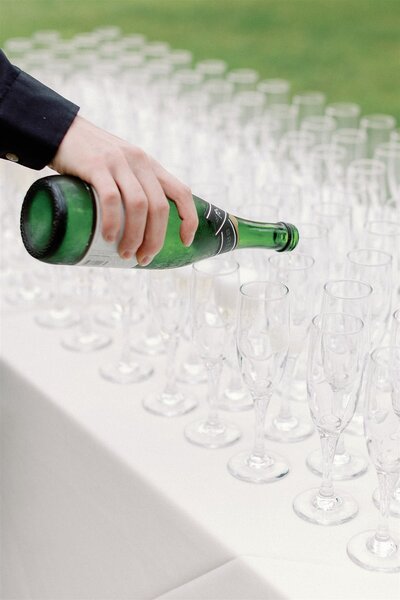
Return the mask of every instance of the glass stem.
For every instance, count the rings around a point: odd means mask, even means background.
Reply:
[[[344,439],[343,435],[340,435],[337,442],[336,448],[335,455],[343,455],[347,452],[346,451],[344,443]]]
[[[271,395],[258,397],[254,398],[255,422],[255,441],[252,453],[251,458],[256,459],[263,459],[265,454],[265,424],[266,412],[270,401]]]
[[[219,382],[222,368],[222,362],[216,362],[214,363],[208,363],[206,364],[208,380],[208,394],[209,412],[207,420],[207,424],[212,427],[217,427],[220,423],[217,407],[218,395]]]
[[[292,356],[287,358],[286,366],[282,388],[280,408],[278,418],[279,421],[288,421],[292,419],[292,413],[290,403],[290,392],[292,385],[294,371],[296,363],[296,357]]]
[[[84,336],[90,336],[92,333],[92,323],[90,313],[91,298],[92,280],[92,274],[90,269],[82,269],[85,271],[80,277],[80,281],[82,300],[81,318],[80,325],[81,334]]]
[[[58,312],[62,311],[65,307],[64,298],[62,291],[62,281],[60,268],[55,265],[53,273],[53,292],[54,296],[53,309]]]
[[[321,444],[323,464],[322,483],[319,490],[319,495],[325,498],[332,498],[334,494],[332,479],[332,471],[333,461],[338,440],[338,434],[323,434],[321,437]]]
[[[175,368],[177,349],[178,347],[179,337],[176,333],[172,333],[169,337],[167,342],[166,365],[166,384],[164,390],[164,394],[171,395],[176,395],[178,390],[176,384],[176,372]]]
[[[120,362],[123,364],[129,364],[131,361],[131,352],[130,347],[131,335],[130,337],[131,329],[131,316],[133,304],[132,300],[130,300],[123,306],[120,307],[122,312],[121,317],[122,338],[121,349]]]
[[[380,520],[375,535],[375,539],[380,542],[385,542],[390,539],[388,522],[389,518],[389,512],[390,500],[395,487],[398,474],[378,472],[379,491],[380,499]]]

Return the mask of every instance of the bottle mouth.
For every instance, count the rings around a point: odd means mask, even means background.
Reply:
[[[282,222],[278,224],[281,225],[287,230],[288,237],[287,242],[284,247],[278,250],[278,252],[290,251],[294,250],[298,243],[299,239],[299,232],[296,226],[290,223]]]

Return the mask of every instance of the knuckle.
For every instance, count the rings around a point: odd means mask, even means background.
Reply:
[[[168,201],[164,201],[166,202],[160,202],[157,206],[157,212],[160,216],[164,217],[168,217],[169,216],[170,208]]]
[[[116,208],[119,204],[120,202],[120,198],[119,193],[115,190],[110,189],[112,190],[105,190],[102,194],[102,204],[105,209],[112,209]]]
[[[121,246],[134,250],[136,250],[142,242],[143,238],[140,236],[140,232],[136,228],[132,227],[126,227],[123,236],[121,240]]]
[[[144,193],[140,193],[135,196],[135,197],[132,202],[132,209],[136,211],[140,211],[142,212],[146,210],[148,203],[146,195]]]
[[[134,146],[130,146],[128,150],[127,150],[129,154],[135,162],[136,164],[141,165],[145,165],[149,164],[149,159],[145,151],[140,148]]]

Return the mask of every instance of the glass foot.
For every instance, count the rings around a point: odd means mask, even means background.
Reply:
[[[60,307],[56,308],[52,308],[35,316],[35,320],[38,325],[42,327],[51,328],[66,328],[74,325],[78,323],[80,319],[79,314],[73,311],[67,307]]]
[[[183,393],[179,393],[173,396],[161,393],[157,395],[148,395],[143,401],[143,405],[146,410],[157,415],[167,417],[173,417],[185,414],[193,410],[197,405],[197,401],[192,397],[186,397]]]
[[[114,383],[125,384],[136,383],[148,379],[153,373],[153,368],[149,365],[132,361],[128,363],[121,361],[117,363],[110,363],[100,368],[99,371],[102,377]]]
[[[165,344],[160,333],[146,333],[137,339],[137,341],[131,344],[130,348],[135,352],[142,355],[144,354],[150,356],[160,355],[165,353]]]
[[[368,530],[354,536],[348,543],[347,548],[347,553],[351,560],[363,568],[374,571],[387,572],[387,573],[400,572],[400,555],[399,542],[391,536],[388,541],[381,541],[377,540],[375,530]]]
[[[400,485],[394,490],[394,493],[390,499],[389,510],[391,516],[395,517],[400,518]],[[379,510],[380,507],[380,503],[379,488],[375,488],[372,498],[375,505]]]
[[[294,499],[293,504],[294,512],[301,518],[311,523],[327,526],[342,524],[354,518],[358,512],[358,505],[352,497],[345,493],[340,491],[335,493],[333,498],[324,498],[319,495],[319,488],[313,488],[301,493]]]
[[[344,456],[336,454],[332,466],[332,476],[333,480],[350,480],[362,476],[368,469],[368,461],[363,457],[345,452]],[[312,473],[318,476],[322,476],[322,456],[321,451],[318,449],[309,454],[306,459],[306,464]]]
[[[89,352],[101,349],[107,346],[111,343],[111,338],[107,335],[95,332],[84,334],[81,332],[75,332],[75,333],[66,338],[63,339],[61,343],[63,347],[69,350],[79,352]]]
[[[267,439],[280,442],[297,442],[306,439],[314,433],[314,427],[311,421],[292,416],[290,419],[283,419],[276,417],[267,425],[265,434]]]
[[[249,450],[239,453],[231,458],[227,465],[228,471],[235,477],[243,481],[254,483],[271,483],[284,477],[289,473],[289,468],[283,457],[277,454],[268,452],[261,458],[256,456]]]
[[[194,444],[211,449],[224,447],[232,444],[240,438],[241,434],[240,430],[234,425],[223,421],[219,421],[216,423],[211,423],[208,421],[203,419],[191,423],[186,427],[184,433],[187,440]]]

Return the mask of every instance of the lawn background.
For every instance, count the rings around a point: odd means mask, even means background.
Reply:
[[[216,57],[226,59],[230,67],[252,67],[258,70],[262,78],[278,77],[287,78],[292,82],[293,90],[317,89],[326,92],[329,101],[354,101],[360,103],[364,114],[379,112],[393,114],[400,122],[400,0],[97,0],[0,0],[0,45],[9,37],[26,36],[39,29],[56,28],[66,37],[107,24],[119,25],[124,32],[142,32],[150,38],[168,41],[175,48],[189,48],[197,59]]]

